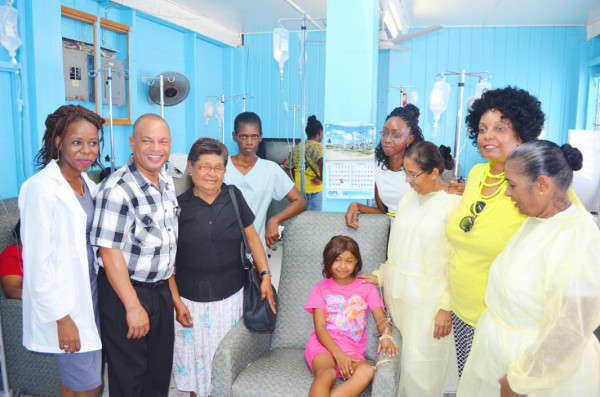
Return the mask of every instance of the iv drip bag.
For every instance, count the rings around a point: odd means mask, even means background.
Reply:
[[[418,93],[416,90],[412,90],[410,94],[410,103],[416,106],[418,103]]]
[[[204,115],[206,119],[206,125],[208,125],[208,123],[214,112],[214,108],[213,103],[209,100],[207,100],[204,105]]]
[[[225,110],[224,103],[222,102],[218,102],[215,107],[216,109],[216,117],[219,123],[219,127],[221,127],[224,119],[224,114]]]
[[[21,43],[21,40],[18,34],[18,10],[9,6],[0,6],[0,44],[6,48],[12,59],[11,62],[14,64],[18,64],[15,58],[16,54],[16,49],[20,47]]]
[[[274,28],[273,35],[273,55],[275,60],[279,63],[280,73],[283,79],[283,70],[285,62],[289,59],[289,31],[282,27]]]
[[[430,109],[434,115],[434,122],[433,129],[432,138],[435,138],[439,124],[438,123],[440,117],[446,110],[448,103],[449,96],[450,92],[450,84],[443,79],[435,82],[432,90],[430,96]]]
[[[483,92],[488,91],[492,89],[492,86],[488,79],[487,81],[482,81],[478,82],[476,86],[476,90],[474,98],[475,100],[480,99],[483,93]]]

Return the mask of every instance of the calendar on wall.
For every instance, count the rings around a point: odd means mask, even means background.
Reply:
[[[374,153],[376,137],[374,124],[326,124],[324,142],[326,147],[325,154],[326,194],[326,198],[353,199],[374,199]]]

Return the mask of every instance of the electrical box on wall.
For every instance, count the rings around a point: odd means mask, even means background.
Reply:
[[[112,80],[112,86],[111,84],[113,106],[124,106],[127,104],[126,95],[126,83],[124,74],[122,72],[125,68],[124,62],[120,60],[106,57],[101,57],[101,68],[106,71],[110,65],[110,68],[121,72],[111,72]],[[109,104],[108,93],[107,74],[102,72],[102,104]]]
[[[88,100],[89,95],[88,74],[87,52],[76,49],[64,48],[63,46],[63,71],[65,86],[65,95],[67,100]]]
[[[101,70],[106,71],[109,66],[116,71],[111,72],[112,80],[112,84],[111,88],[112,92],[113,106],[127,106],[126,87],[126,82],[124,74],[120,71],[124,70],[124,62],[120,60],[103,56],[101,59]],[[103,105],[108,105],[108,94],[107,73],[103,72],[96,75],[102,79],[102,101]],[[89,96],[91,101],[95,101],[95,91],[94,78],[90,78],[89,83],[91,88]],[[94,55],[88,55],[87,61],[89,70],[93,70],[94,64]]]

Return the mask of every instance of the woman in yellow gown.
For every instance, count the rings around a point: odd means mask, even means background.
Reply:
[[[502,396],[561,397],[565,396],[590,397],[600,396],[600,345],[592,332],[600,323],[600,232],[586,211],[572,203],[567,194],[574,170],[581,169],[582,153],[566,144],[561,148],[549,141],[533,141],[522,145],[510,154],[505,164],[505,173],[508,184],[506,195],[511,198],[519,212],[529,217],[509,241],[504,250],[491,265],[485,299],[486,309],[478,321],[471,351],[459,385],[458,396]]]
[[[388,260],[372,275],[358,275],[366,281],[383,285],[385,301],[394,323],[402,335],[401,377],[398,396],[440,397],[447,385],[457,380],[455,357],[454,338],[451,332],[451,317],[448,286],[448,269],[452,248],[445,234],[445,225],[461,198],[447,193],[448,186],[439,178],[444,169],[451,169],[453,165],[449,147],[439,147],[430,142],[419,142],[408,149],[404,158],[404,168],[412,190],[406,193],[398,203],[395,221],[391,229],[388,247]]]

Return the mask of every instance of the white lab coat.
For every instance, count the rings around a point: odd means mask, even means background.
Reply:
[[[63,353],[59,346],[56,321],[69,315],[78,328],[82,352],[92,351],[101,349],[101,343],[95,320],[91,295],[86,240],[86,215],[70,186],[54,160],[44,168],[25,182],[21,189],[18,201],[21,219],[21,237],[23,245],[24,274],[23,285],[23,344],[28,350],[47,353]],[[96,193],[96,185],[83,173],[83,177],[93,197]]]
[[[471,351],[459,385],[458,396],[500,396],[500,387],[497,380],[507,374],[509,383],[515,392],[533,397],[596,397],[600,395],[600,345],[593,332],[600,323],[600,268],[597,261],[600,256],[600,233],[586,210],[577,209],[575,213],[558,215],[548,219],[530,218],[526,220],[491,266],[485,299],[487,307],[478,321]]]
[[[395,221],[390,232],[387,261],[374,273],[378,278],[379,283],[384,286],[384,299],[394,323],[402,335],[400,383],[397,397],[438,397],[443,395],[445,387],[456,382],[458,377],[453,333],[439,340],[433,338],[435,318],[440,309],[450,311],[449,302],[448,269],[453,250],[446,236],[445,226],[450,216],[460,201],[460,197],[443,191],[423,194],[411,190],[404,195],[397,205]]]

